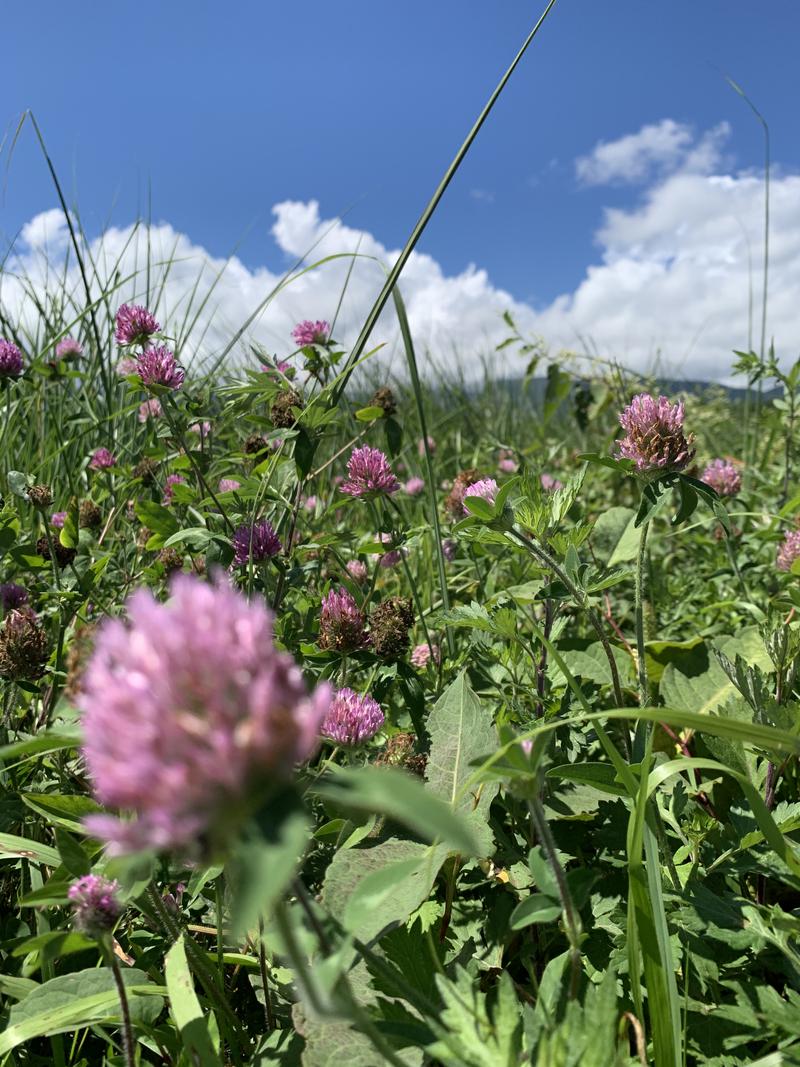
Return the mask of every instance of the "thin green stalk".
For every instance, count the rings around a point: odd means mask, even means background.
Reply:
[[[108,940],[104,940],[102,945],[105,956],[112,972],[119,999],[122,1021],[122,1039],[123,1051],[126,1067],[135,1067],[135,1047],[128,1000],[124,983],[118,961]]]
[[[448,187],[510,78],[555,4],[555,0],[549,0],[544,11],[524,42],[521,48],[501,79],[451,163],[415,226],[407,242],[389,273],[380,293],[368,315],[346,363],[339,381],[332,394],[332,403],[335,405],[345,388],[351,374],[366,348],[370,336],[409,258]]]
[[[641,528],[636,562],[635,579],[635,622],[637,653],[637,670],[640,706],[647,706],[649,702],[649,687],[646,660],[644,624],[644,596],[647,536],[650,523],[646,519]]]

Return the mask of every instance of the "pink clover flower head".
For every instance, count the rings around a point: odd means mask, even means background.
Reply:
[[[436,451],[436,443],[433,437],[427,435],[427,441],[428,451],[433,455]],[[425,439],[421,438],[418,442],[418,453],[420,457],[425,457]]]
[[[316,510],[317,504],[317,497],[314,495],[309,495],[302,500],[303,506],[307,511],[312,512]]]
[[[346,564],[346,569],[351,578],[355,581],[360,584],[366,581],[368,573],[366,565],[363,561],[356,559],[352,559]]]
[[[143,385],[147,387],[157,385],[176,390],[183,384],[185,377],[185,372],[176,360],[174,355],[170,349],[163,345],[146,348],[136,358],[136,372],[139,376]]]
[[[158,418],[162,416],[163,412],[162,405],[157,397],[153,397],[143,402],[139,407],[138,416],[139,421],[143,423],[152,418]]]
[[[189,426],[189,430],[199,436],[202,440],[210,434],[211,430],[211,423],[207,419],[202,421],[199,421]]]
[[[23,369],[23,358],[20,349],[13,343],[5,339],[0,338],[0,379],[9,378],[15,378],[21,376]]]
[[[186,484],[185,479],[181,476],[177,474],[169,474],[166,478],[162,502],[164,506],[168,506],[172,502],[174,495],[174,487],[179,484]]]
[[[117,463],[116,457],[107,448],[101,447],[93,452],[89,465],[92,470],[106,470],[115,467]]]
[[[68,360],[80,357],[83,353],[83,347],[77,340],[70,336],[66,336],[57,343],[55,349],[55,355],[57,359],[61,359]]]
[[[152,335],[160,332],[161,326],[146,307],[139,305],[133,305],[123,304],[117,312],[115,319],[115,339],[119,345],[146,345]]]
[[[70,886],[67,894],[73,909],[73,921],[77,930],[93,937],[98,937],[112,930],[123,909],[117,897],[119,886],[117,882],[98,875],[89,874],[80,878]]]
[[[301,672],[291,656],[274,648],[272,615],[261,602],[250,602],[223,580],[209,585],[195,576],[178,574],[172,581],[170,601],[159,604],[147,589],[136,592],[127,603],[128,624],[114,619],[101,625],[83,679],[79,702],[84,740],[83,752],[97,799],[106,806],[136,814],[130,823],[105,814],[88,817],[86,827],[118,854],[147,848],[213,857],[224,851],[241,819],[263,801],[263,789],[276,778],[289,778],[293,766],[316,752],[320,727],[330,704],[330,688],[324,684],[309,695]]]
[[[231,492],[238,490],[241,486],[241,484],[238,480],[230,478],[221,478],[218,484],[218,489],[220,493]]]
[[[462,506],[465,514],[470,514],[466,501],[470,497],[479,497],[493,505],[498,491],[497,482],[491,478],[486,478],[475,482],[465,488],[463,496],[464,502]]]
[[[137,373],[137,362],[135,358],[131,356],[125,356],[118,361],[116,367],[116,372],[118,376],[123,377]]]
[[[554,492],[563,488],[563,482],[547,473],[542,473],[540,477],[540,483],[543,489],[548,492]]]
[[[340,485],[340,491],[354,497],[368,497],[396,492],[399,488],[399,482],[392,471],[386,456],[382,451],[367,445],[353,450],[348,462],[348,479]]]
[[[617,442],[620,456],[632,460],[638,473],[682,470],[689,464],[696,452],[691,446],[694,439],[692,435],[687,438],[683,430],[685,410],[682,402],[671,404],[667,397],[661,396],[657,400],[649,394],[640,394],[635,397],[619,416],[620,425],[626,432],[625,438]]]
[[[255,563],[263,562],[279,554],[282,549],[282,545],[271,523],[267,520],[261,520],[249,525],[241,525],[235,531],[232,538],[232,543],[234,550],[234,563],[238,566],[245,566],[251,561]]]
[[[457,550],[457,545],[455,540],[450,538],[445,538],[441,540],[441,545],[442,553],[446,561],[451,562],[455,558]]]
[[[407,550],[400,548],[390,548],[390,550],[380,556],[379,561],[379,565],[383,568],[389,568],[397,565],[401,560],[403,555],[407,555]],[[386,545],[393,545],[393,537],[391,533],[383,532],[378,535],[379,541]]]
[[[336,693],[321,727],[321,735],[340,745],[354,747],[362,744],[372,739],[384,725],[385,717],[378,703],[368,694],[360,695],[349,688],[343,688]]]
[[[319,644],[321,648],[344,653],[362,649],[367,644],[366,621],[364,613],[347,589],[332,589],[323,597],[321,607]]]
[[[304,320],[296,325],[292,332],[291,336],[299,348],[315,345],[326,345],[329,339],[330,331],[330,325],[327,321],[321,320],[316,321]]]
[[[787,532],[778,550],[776,564],[778,570],[786,572],[790,571],[795,561],[800,558],[800,529],[794,529]]]
[[[500,453],[498,464],[499,470],[504,473],[515,473],[518,469],[518,464],[512,452],[505,450]]]
[[[718,458],[709,463],[702,475],[700,480],[712,488],[722,497],[728,497],[736,495],[741,489],[742,481],[740,472],[732,462]]]
[[[51,525],[57,529],[61,529],[64,527],[68,513],[65,511],[61,511],[51,514]]]
[[[419,669],[426,667],[432,657],[434,663],[438,665],[441,659],[441,651],[438,644],[434,644],[430,647],[426,641],[417,645],[411,652],[410,661],[413,666]],[[433,655],[430,654],[432,649]]]
[[[0,584],[0,607],[6,612],[20,608],[28,602],[29,596],[28,591],[22,586],[13,582],[9,582]]]
[[[404,489],[407,495],[411,496],[415,496],[421,493],[425,487],[425,482],[421,477],[413,476],[405,484]]]

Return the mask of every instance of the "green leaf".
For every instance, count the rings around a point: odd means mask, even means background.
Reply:
[[[81,877],[91,871],[91,860],[79,842],[66,830],[56,826],[55,833],[56,844],[64,866],[69,873],[75,877]]]
[[[148,547],[157,548],[163,547],[165,540],[179,530],[179,524],[173,513],[163,506],[153,501],[139,501],[135,506],[135,512],[141,523],[151,531],[153,535],[148,542]]]
[[[165,975],[171,1010],[181,1036],[182,1043],[190,1061],[202,1067],[221,1067],[221,1061],[212,1042],[207,1021],[195,992],[193,980],[187,962],[183,934],[169,950],[165,959]]]
[[[24,473],[19,471],[9,471],[7,475],[7,484],[12,493],[18,497],[27,500],[27,490],[33,483],[32,479]]]
[[[631,508],[616,506],[608,509],[599,516],[592,531],[591,538],[592,547],[595,555],[608,569],[618,564],[628,562],[636,558],[639,541],[639,534],[635,527],[636,512]]]
[[[378,406],[368,406],[354,412],[356,419],[361,422],[370,422],[378,419],[382,419],[384,415],[384,409]]]
[[[93,799],[78,794],[21,793],[20,797],[28,807],[42,815],[51,823],[72,830],[83,831],[82,820],[85,816],[97,813],[103,810]]]
[[[361,941],[370,942],[389,926],[406,921],[428,897],[441,867],[448,854],[446,846],[429,846],[414,842],[392,838],[372,847],[350,849],[337,852],[327,870],[322,892],[323,904]],[[371,902],[371,907],[350,903],[354,900]]]
[[[0,746],[0,762],[7,765],[14,761],[29,757],[78,747],[80,743],[80,737],[76,735],[70,735],[48,732],[46,731],[33,737],[2,746]]]
[[[29,859],[37,863],[41,863],[52,868],[60,867],[61,860],[57,851],[51,847],[32,840],[5,833],[0,833],[0,857],[7,858],[20,858]]]
[[[359,769],[338,769],[312,786],[310,791],[332,802],[371,814],[380,813],[403,825],[430,842],[442,841],[452,850],[467,855],[482,855],[481,842],[476,835],[473,820],[463,817],[463,809],[454,811],[445,803],[433,797],[421,782],[406,772],[388,767],[366,767]]]
[[[567,764],[551,767],[545,775],[550,778],[588,784],[605,793],[618,796],[627,796],[627,790],[616,780],[616,773],[611,764],[587,762]]]
[[[429,791],[441,798],[467,821],[478,839],[480,856],[489,856],[493,849],[493,839],[488,823],[489,807],[500,786],[496,783],[469,789],[468,781],[472,776],[470,762],[497,748],[497,736],[490,712],[484,708],[467,681],[466,672],[462,671],[442,695],[430,713],[427,725],[431,743],[426,772]]]
[[[92,968],[86,970],[53,978],[35,989],[26,997],[11,1007],[6,1028],[0,1036],[0,1055],[4,1055],[27,1041],[79,1029],[98,1023],[120,1021],[119,999],[111,970]],[[161,1010],[163,989],[149,982],[147,974],[141,969],[122,970],[132,1022],[153,1023]]]
[[[255,927],[259,918],[266,914],[287,886],[306,850],[310,837],[310,822],[307,810],[294,790],[288,789],[271,799],[247,826],[235,849],[233,870],[236,888],[233,910],[235,932],[238,936]]]
[[[533,893],[521,902],[514,910],[509,921],[510,928],[516,931],[533,924],[553,922],[561,915],[562,909],[558,900],[544,893]]]

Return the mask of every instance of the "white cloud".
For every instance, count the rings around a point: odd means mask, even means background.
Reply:
[[[751,172],[727,173],[721,163],[722,127],[688,140],[679,124],[665,122],[645,129],[674,131],[663,140],[677,147],[660,155],[660,168],[632,207],[607,209],[595,234],[599,253],[575,288],[537,309],[493,285],[486,272],[473,265],[450,276],[432,256],[418,252],[409,259],[401,282],[421,367],[437,364],[473,377],[485,358],[496,374],[519,373],[522,363],[512,350],[494,351],[507,332],[500,315],[509,309],[523,332],[544,336],[553,350],[588,348],[642,372],[652,368],[657,355],[661,373],[692,378],[729,379],[732,349],[748,345],[748,291],[753,291],[752,342],[759,343],[764,192],[761,177]],[[100,279],[122,278],[111,305],[128,300],[148,301],[145,283],[149,244],[153,292],[160,291],[157,313],[180,342],[187,363],[195,353],[217,356],[282,279],[266,267],[250,269],[235,258],[226,263],[163,222],[152,227],[114,228],[90,242],[85,250]],[[250,340],[279,355],[289,351],[291,327],[302,318],[333,318],[353,255],[357,255],[335,330],[336,339],[351,345],[399,249],[388,249],[373,234],[321,217],[318,202],[286,201],[275,206],[272,238],[289,265],[304,256],[308,265],[332,256],[341,256],[293,278],[256,317],[229,358],[247,359]],[[800,174],[773,173],[768,335],[788,360],[800,350],[800,319],[796,310],[800,274]],[[23,230],[17,250],[0,277],[0,303],[7,318],[21,320],[32,339],[41,334],[41,320],[28,288],[53,292],[64,281],[56,266],[67,247],[67,228],[57,212],[48,211],[31,220]],[[399,371],[405,363],[390,302],[369,343],[386,345],[379,358]],[[72,257],[66,282],[77,314],[86,304]],[[630,141],[649,144],[649,167],[655,158],[654,137],[641,131]],[[608,162],[606,173],[621,173],[623,154],[617,156],[616,172]],[[195,323],[193,312],[209,297]],[[92,282],[93,296],[100,295],[100,282]]]
[[[722,123],[707,133],[697,143],[690,126],[665,118],[660,123],[643,126],[637,133],[626,135],[614,141],[599,142],[589,155],[578,158],[576,162],[576,176],[585,185],[634,184],[677,169],[708,172],[718,163],[722,144],[730,132],[727,123]]]

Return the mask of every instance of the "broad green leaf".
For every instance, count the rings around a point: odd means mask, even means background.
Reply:
[[[633,560],[637,555],[639,540],[639,533],[635,526],[636,513],[632,508],[616,506],[608,509],[600,515],[594,526],[591,537],[592,548],[598,559],[608,568]]]
[[[57,851],[51,847],[32,840],[5,833],[0,833],[0,860],[7,858],[24,858],[54,868],[60,867],[61,860]]]
[[[67,1032],[102,1022],[120,1022],[119,998],[111,971],[106,968],[92,968],[83,971],[54,978],[38,987],[22,1000],[11,1007],[6,1029],[0,1036],[0,1055],[4,1055],[20,1045],[36,1038]],[[145,972],[134,968],[122,970],[132,1022],[153,1023],[161,1011],[164,988],[152,984]]]
[[[469,781],[472,776],[471,762],[497,748],[497,736],[491,714],[481,703],[467,681],[466,672],[462,672],[445,691],[431,711],[427,723],[431,744],[426,771],[428,789],[466,819],[477,837],[480,848],[479,855],[488,857],[494,849],[488,822],[489,807],[499,787],[496,783],[470,788]]]
[[[194,984],[187,962],[183,934],[169,950],[165,959],[165,975],[171,1010],[189,1060],[201,1067],[221,1067],[221,1061],[212,1042],[207,1020],[194,989]]]

